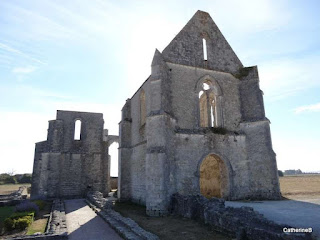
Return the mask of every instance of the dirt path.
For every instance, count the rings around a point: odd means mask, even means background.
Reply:
[[[83,199],[76,199],[72,200],[65,200],[66,216],[67,226],[70,240],[86,240],[90,239],[99,240],[111,240],[109,239],[116,240],[120,240],[122,239],[114,230],[85,203]]]

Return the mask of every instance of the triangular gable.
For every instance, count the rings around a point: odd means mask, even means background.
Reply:
[[[222,34],[208,13],[201,11],[197,11],[196,13],[179,33],[163,51],[162,54],[165,60],[165,61],[185,65],[234,73],[238,72],[238,70],[244,66],[242,64]],[[204,60],[203,49],[203,39],[206,39],[207,53],[207,61]]]

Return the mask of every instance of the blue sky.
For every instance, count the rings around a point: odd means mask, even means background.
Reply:
[[[198,9],[208,12],[216,23],[242,62],[246,66],[258,65],[260,80],[260,86],[264,93],[266,115],[271,121],[273,146],[276,153],[279,169],[301,169],[305,171],[320,171],[320,126],[320,81],[318,72],[320,68],[320,1],[284,1],[280,0],[242,1],[127,1],[81,0],[77,1],[31,0],[26,1],[2,0],[0,6],[0,172],[7,172],[13,170],[20,173],[32,171],[34,143],[45,140],[49,120],[55,119],[56,109],[104,112],[105,126],[111,134],[118,134],[118,125],[121,107],[150,74],[150,67],[155,47],[162,51]],[[114,156],[111,175],[116,175],[117,170]],[[113,144],[111,153],[115,156],[117,146]]]

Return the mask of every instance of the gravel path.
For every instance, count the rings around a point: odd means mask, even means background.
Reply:
[[[71,200],[66,200],[65,202],[66,218],[69,237],[70,240],[107,240],[105,239],[112,240],[120,240],[122,239],[112,228],[87,205],[83,199],[75,199]]]

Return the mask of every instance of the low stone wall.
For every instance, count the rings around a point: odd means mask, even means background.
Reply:
[[[289,240],[312,239],[311,235],[302,233],[303,234],[293,233],[294,234],[283,233],[283,228],[288,226],[280,225],[268,220],[261,214],[253,210],[253,208],[247,207],[236,208],[230,207],[225,207],[224,200],[215,198],[207,199],[205,197],[198,195],[194,196],[194,195],[183,196],[175,193],[172,197],[171,206],[171,213],[203,222],[211,226],[215,230],[225,233],[240,240],[248,239],[249,240],[271,240],[269,239],[278,240]]]
[[[134,239],[135,240],[159,240],[158,236],[155,235],[145,230],[139,226],[136,222],[129,218],[124,217],[119,213],[113,210],[112,209],[112,203],[107,199],[103,197],[102,193],[96,192],[90,192],[87,196],[88,200],[87,201],[88,205],[114,229],[119,235],[125,239],[130,240]]]
[[[15,191],[10,194],[4,195],[0,195],[0,207],[3,206],[11,206],[19,204],[22,201],[26,199],[27,195],[23,195],[24,190],[28,187],[25,186],[20,186],[18,190]]]

